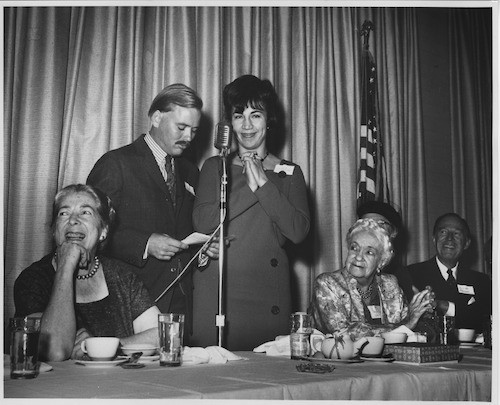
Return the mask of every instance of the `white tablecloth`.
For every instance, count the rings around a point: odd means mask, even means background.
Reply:
[[[51,363],[53,370],[39,375],[35,380],[11,380],[7,373],[4,378],[4,398],[32,397],[37,398],[122,398],[145,399],[151,398],[238,399],[288,399],[311,400],[319,399],[342,400],[408,400],[491,401],[492,374],[491,365],[491,350],[479,348],[461,350],[465,357],[458,363],[444,363],[440,365],[416,365],[370,362],[347,364],[336,364],[333,373],[322,374],[302,373],[295,370],[299,361],[249,352],[236,352],[241,356],[249,359],[218,364],[185,365],[173,368],[160,367],[158,362],[150,363],[143,368],[128,370],[117,367],[101,369],[78,365],[72,360],[59,363]]]

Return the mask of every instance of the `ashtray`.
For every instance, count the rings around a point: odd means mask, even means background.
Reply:
[[[296,365],[296,369],[300,372],[305,372],[322,374],[331,372],[336,368],[332,365],[327,364],[311,363],[300,363]]]

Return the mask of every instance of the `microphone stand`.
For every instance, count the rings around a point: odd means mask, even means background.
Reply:
[[[216,315],[216,325],[218,328],[218,346],[222,348],[222,343],[223,329],[225,325],[225,316],[222,312],[223,296],[223,275],[225,259],[224,227],[224,223],[226,215],[227,177],[227,156],[229,151],[228,148],[222,148],[220,155],[222,163],[222,172],[220,188],[220,219],[219,242],[219,284],[218,289],[219,293],[218,298],[218,315]]]

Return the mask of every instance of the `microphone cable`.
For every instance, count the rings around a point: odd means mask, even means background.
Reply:
[[[192,263],[199,255],[211,242],[216,234],[219,230],[222,224],[223,223],[219,223],[219,224],[212,234],[211,234],[209,238],[202,246],[198,251],[190,260],[179,274],[165,289],[155,300],[154,302],[157,303],[172,287],[184,274]]]

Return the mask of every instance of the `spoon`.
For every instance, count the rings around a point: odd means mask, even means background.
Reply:
[[[131,357],[126,361],[125,362],[120,364],[121,367],[126,369],[137,368],[141,368],[146,366],[142,363],[138,363],[139,358],[141,357],[143,353],[141,352],[134,352],[136,353],[132,353]]]

